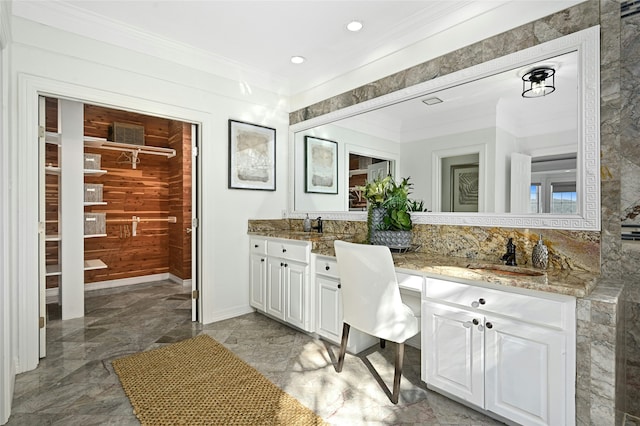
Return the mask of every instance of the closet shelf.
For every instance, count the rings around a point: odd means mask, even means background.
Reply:
[[[57,265],[46,265],[46,271],[45,276],[57,276],[61,275],[61,269],[60,265],[55,264]]]
[[[60,133],[47,131],[46,133],[45,131],[45,143],[56,145],[60,145],[61,142]]]
[[[50,166],[45,166],[45,172],[46,174],[55,175],[60,175],[61,169],[60,167]]]
[[[107,266],[102,260],[98,259],[95,259],[91,260],[85,260],[84,263],[84,271],[103,269],[107,268]]]
[[[103,175],[107,173],[107,170],[93,169],[83,169],[84,175],[99,176]]]
[[[146,145],[140,145],[121,143],[110,141],[103,138],[89,137],[85,136],[84,141],[86,147],[105,149],[128,152],[140,154],[146,154],[166,156],[168,158],[173,158],[176,154],[175,149],[165,148]]]
[[[92,238],[106,237],[107,236],[106,232],[105,234],[85,234],[84,237],[85,239]]]
[[[60,235],[55,234],[53,235],[46,235],[45,237],[45,241],[48,242],[54,242],[61,241],[61,239]]]
[[[103,202],[105,201],[101,202],[84,202],[84,205],[85,207],[90,206],[94,206],[107,205],[107,202]]]

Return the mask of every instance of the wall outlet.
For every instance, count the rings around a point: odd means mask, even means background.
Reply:
[[[287,217],[287,211],[288,210],[284,209],[282,211],[282,219],[286,219]]]

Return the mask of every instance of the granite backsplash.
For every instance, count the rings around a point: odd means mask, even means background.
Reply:
[[[545,229],[546,230],[486,227],[414,224],[411,250],[421,253],[464,258],[469,260],[495,262],[505,253],[507,240],[512,237],[516,247],[516,261],[519,266],[531,267],[531,253],[541,233],[549,251],[549,269],[575,270],[600,273],[600,233],[592,231],[572,231]],[[335,235],[338,239],[342,235],[350,241],[365,242],[367,235],[366,221],[348,221],[326,220],[323,224],[324,234]],[[269,232],[286,231],[303,232],[301,219],[288,219],[266,220],[248,220],[248,232]]]

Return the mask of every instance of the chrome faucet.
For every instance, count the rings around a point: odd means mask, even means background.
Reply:
[[[507,247],[507,251],[501,258],[502,261],[505,261],[505,264],[509,266],[517,266],[516,261],[516,247],[514,243],[513,242],[513,238],[509,238],[508,240]]]
[[[315,226],[311,226],[311,229],[315,229],[319,232],[317,233],[322,233],[323,231],[323,223],[321,217],[319,217],[316,219],[317,225]]]

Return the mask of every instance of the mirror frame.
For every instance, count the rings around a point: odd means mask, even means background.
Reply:
[[[300,212],[295,210],[294,189],[294,134],[412,98],[445,89],[452,86],[462,84],[500,72],[519,67],[576,50],[579,56],[578,87],[578,142],[577,163],[579,167],[576,184],[579,191],[578,215],[487,213],[463,213],[433,212],[411,213],[414,224],[483,226],[600,231],[600,29],[599,25],[562,37],[406,88],[348,107],[331,112],[290,126],[289,131],[289,218],[303,218],[306,213],[332,220],[344,220],[361,221],[366,220],[366,212]],[[396,174],[401,167],[397,162]]]

